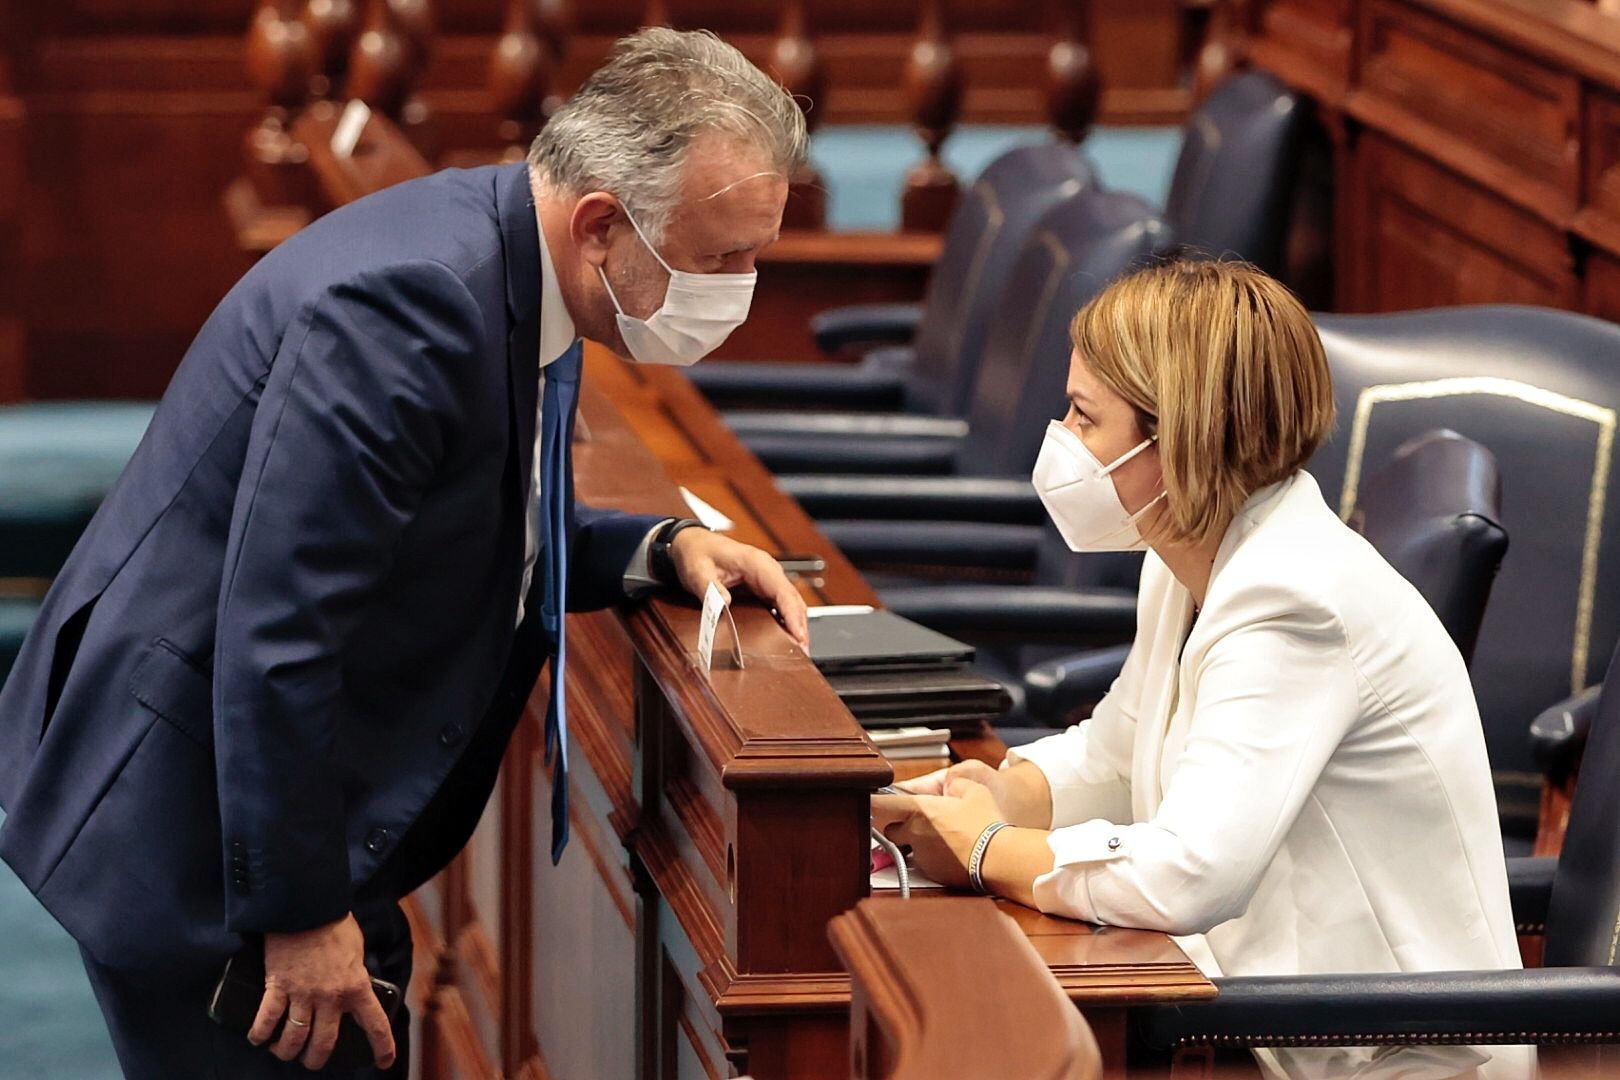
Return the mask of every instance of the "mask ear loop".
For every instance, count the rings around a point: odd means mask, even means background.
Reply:
[[[1150,436],[1110,464],[1102,468],[1098,476],[1107,476],[1120,467],[1141,453],[1152,444],[1157,441],[1157,434]]]
[[[673,280],[675,272],[664,260],[648,239],[646,235],[630,213],[627,206],[620,199],[619,204],[621,210],[643,243],[659,264],[663,267]],[[605,264],[598,266],[598,271],[617,313],[622,316],[626,314],[613,289],[605,273]]]
[[[645,233],[630,213],[627,206],[621,201],[620,206],[622,211],[643,243],[661,266],[673,277],[676,272],[665,260],[650,241]]]

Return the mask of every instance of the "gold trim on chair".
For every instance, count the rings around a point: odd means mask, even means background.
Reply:
[[[1004,221],[1004,214],[993,188],[986,182],[980,182],[971,189],[972,193],[981,196],[985,201],[987,224],[970,262],[966,279],[963,284],[962,295],[971,295],[983,270],[984,263]]]
[[[1045,281],[1033,316],[1029,321],[1020,355],[1027,359],[1032,356],[1032,350],[1045,323],[1046,312],[1071,262],[1071,254],[1052,232],[1043,230],[1036,238],[1037,242],[1049,250],[1053,261]]]
[[[1597,446],[1588,499],[1587,516],[1580,577],[1576,624],[1571,659],[1571,694],[1586,688],[1599,547],[1616,422],[1615,410],[1514,380],[1481,376],[1368,386],[1358,396],[1349,445],[1341,501],[1341,517],[1347,522],[1355,507],[1367,433],[1373,407],[1382,403],[1480,395],[1510,398],[1543,409],[1593,422],[1598,428]]]

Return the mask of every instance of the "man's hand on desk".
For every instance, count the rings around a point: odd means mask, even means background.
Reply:
[[[701,600],[711,582],[715,583],[729,604],[731,587],[742,585],[773,607],[785,628],[799,646],[808,653],[810,644],[806,604],[777,561],[766,552],[702,528],[687,528],[676,535],[670,548],[670,555],[682,586]]]

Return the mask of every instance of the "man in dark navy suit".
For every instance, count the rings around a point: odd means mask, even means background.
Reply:
[[[756,255],[777,236],[789,175],[805,155],[804,121],[789,96],[713,36],[654,28],[625,39],[537,140],[527,164],[441,173],[382,192],[325,217],[266,257],[224,298],[183,360],[141,445],[57,579],[0,700],[0,854],[78,941],[127,1076],[149,1078],[284,1076],[324,1070],[345,1013],[369,1034],[377,1068],[403,1076],[407,1052],[371,993],[368,972],[405,985],[411,944],[396,902],[452,859],[475,827],[520,710],[548,657],[555,687],[567,654],[563,611],[597,609],[659,584],[745,586],[771,603],[799,643],[808,641],[803,601],[768,555],[686,523],[574,507],[569,453],[583,337],[640,362],[689,364],[716,346],[747,313]],[[208,1021],[209,994],[229,956],[262,948],[267,988],[248,1039]],[[557,765],[553,857],[566,841],[566,716],[553,694],[546,739]]]

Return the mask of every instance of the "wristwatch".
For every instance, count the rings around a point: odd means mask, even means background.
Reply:
[[[688,528],[705,526],[699,520],[690,518],[669,519],[657,528],[649,547],[649,569],[654,580],[667,586],[679,584],[671,552],[673,541],[678,534]]]

